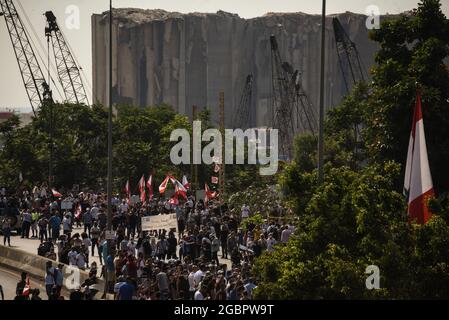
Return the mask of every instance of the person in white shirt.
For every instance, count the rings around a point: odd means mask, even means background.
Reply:
[[[205,267],[203,264],[200,264],[199,269],[195,272],[194,276],[194,280],[195,288],[199,288],[198,287],[201,281],[205,275],[205,272],[203,271]]]
[[[204,296],[202,292],[200,291],[202,290],[197,290],[194,295],[194,300],[199,300],[197,301],[204,300]]]
[[[188,276],[189,287],[190,299],[194,299],[195,290],[195,284],[194,277],[197,270],[198,272],[198,267],[195,265],[193,265],[191,271]]]
[[[268,252],[272,252],[274,251],[274,247],[272,247],[276,244],[276,240],[274,239],[272,234],[270,233],[266,242],[267,244],[267,250]]]
[[[249,216],[250,210],[248,205],[244,204],[241,209],[241,212],[242,220],[248,218]]]
[[[73,266],[76,266],[77,260],[76,261],[77,254],[78,254],[74,248],[72,248],[69,252],[68,254],[69,264]]]
[[[292,230],[287,226],[285,226],[283,231],[281,233],[281,237],[280,241],[283,243],[287,243],[290,237]]]

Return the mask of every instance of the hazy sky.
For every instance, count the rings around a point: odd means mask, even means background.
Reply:
[[[15,4],[20,2],[38,35],[40,41],[45,49],[41,54],[46,61],[46,43],[44,35],[45,21],[43,13],[48,10],[52,10],[55,14],[64,33],[91,84],[91,29],[90,18],[93,13],[99,13],[108,10],[110,0],[14,0]],[[259,16],[269,12],[303,12],[316,14],[321,12],[321,0],[117,0],[113,1],[114,7],[135,7],[149,9],[164,9],[170,11],[176,11],[184,13],[195,12],[215,12],[219,10],[235,13],[242,17],[247,18]],[[17,64],[3,17],[0,17],[0,108],[28,109],[29,102],[24,89]],[[381,14],[390,13],[399,13],[416,7],[418,0],[327,0],[327,13],[338,13],[348,11],[360,13],[365,13],[367,7],[371,5],[378,6]],[[66,8],[71,5],[79,6],[80,13],[80,28],[76,30],[68,30],[65,26]],[[449,17],[449,0],[441,0],[444,13]],[[19,14],[23,14],[18,4]],[[41,49],[36,42],[36,50]],[[45,70],[46,66],[41,64],[41,68]],[[55,99],[60,99],[56,92]],[[32,31],[26,23],[27,27],[32,34]],[[23,15],[22,20],[27,21]]]

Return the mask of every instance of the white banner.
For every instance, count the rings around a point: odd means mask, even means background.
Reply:
[[[141,217],[141,221],[142,231],[157,231],[165,229],[168,232],[174,228],[178,233],[178,225],[177,221],[176,214],[161,214],[163,215]]]
[[[71,201],[64,201],[62,202],[61,203],[61,210],[71,210],[73,206],[73,202]]]

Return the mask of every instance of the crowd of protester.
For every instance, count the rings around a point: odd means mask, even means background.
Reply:
[[[273,251],[277,243],[286,243],[294,229],[292,225],[283,225],[267,220],[262,224],[246,223],[243,229],[241,221],[251,216],[250,206],[244,205],[238,210],[229,210],[226,204],[198,201],[191,196],[181,204],[175,205],[162,198],[143,203],[120,199],[118,195],[112,199],[113,211],[112,222],[113,238],[106,240],[107,211],[105,194],[92,192],[66,193],[64,197],[55,197],[44,186],[32,188],[31,192],[25,191],[19,196],[7,196],[2,190],[0,205],[4,245],[9,244],[12,224],[20,224],[20,237],[25,238],[39,238],[38,254],[59,262],[58,268],[48,265],[45,285],[48,298],[60,296],[62,279],[55,275],[64,264],[87,271],[93,284],[99,277],[105,280],[108,293],[116,299],[121,300],[141,299],[146,300],[208,300],[247,300],[253,298],[253,290],[258,285],[251,271],[253,261],[266,250]],[[142,231],[141,217],[175,212],[178,224],[178,229],[166,230]],[[72,299],[87,297],[80,294],[83,285],[70,295]],[[20,221],[11,221],[13,211],[19,214]],[[90,261],[95,256],[99,257],[100,266],[94,261]],[[64,209],[64,203],[70,203],[70,209]],[[84,291],[88,291],[91,286],[84,284]]]

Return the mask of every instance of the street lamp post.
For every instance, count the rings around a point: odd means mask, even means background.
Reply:
[[[325,49],[325,32],[326,4],[326,0],[322,0],[322,11],[321,34],[321,59],[320,82],[320,94],[319,117],[319,129],[318,152],[318,183],[322,184],[324,180],[324,160],[323,156],[324,150],[324,85]]]
[[[112,162],[113,155],[112,148],[112,118],[113,114],[112,103],[112,17],[112,0],[110,0],[109,13],[109,85],[109,99],[108,122],[108,154],[107,177],[107,226],[106,230],[111,232],[112,228]],[[106,273],[105,290],[105,294],[108,293],[108,287],[110,275],[109,276],[107,261],[105,261],[106,267],[105,269]],[[107,242],[107,254],[110,255],[111,253],[111,248],[112,244],[110,240],[106,238]]]

